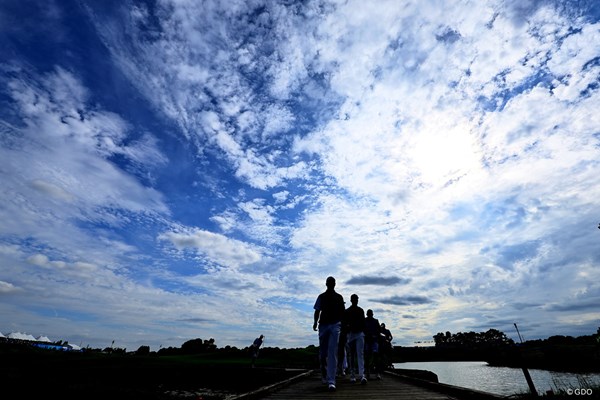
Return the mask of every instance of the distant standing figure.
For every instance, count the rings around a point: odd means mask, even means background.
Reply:
[[[345,309],[343,297],[334,290],[336,283],[335,278],[331,276],[326,279],[326,284],[327,290],[319,295],[316,300],[314,307],[314,317],[313,330],[317,331],[318,326],[321,369],[324,383],[327,383],[330,391],[336,391],[336,386],[337,360],[338,348],[342,321]]]
[[[351,306],[346,309],[344,317],[344,324],[348,333],[347,336],[349,365],[351,377],[351,382],[356,382],[355,371],[357,371],[361,384],[366,384],[367,380],[365,376],[364,367],[364,358],[365,314],[363,309],[357,305],[359,298],[357,294],[352,294],[351,299]]]
[[[254,369],[255,366],[255,362],[258,357],[259,351],[260,348],[263,343],[264,339],[264,335],[261,334],[258,338],[256,338],[251,346],[252,363],[251,364]]]

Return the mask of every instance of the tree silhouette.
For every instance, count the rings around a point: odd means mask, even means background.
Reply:
[[[211,338],[207,340],[203,340],[199,338],[189,340],[182,344],[181,349],[184,354],[198,354],[202,353],[211,352],[217,349],[217,347],[215,343],[215,339]]]
[[[136,355],[146,355],[150,354],[150,347],[146,345],[141,345],[136,352]]]
[[[470,348],[475,348],[508,345],[514,344],[514,341],[506,336],[506,334],[496,329],[489,329],[488,331],[479,333],[473,332],[459,332],[455,334],[451,334],[450,332],[442,333],[440,332],[433,336],[434,342],[436,347],[447,347]]]

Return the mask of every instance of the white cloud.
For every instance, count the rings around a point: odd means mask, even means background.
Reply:
[[[225,211],[225,212],[219,215],[212,216],[210,220],[218,224],[221,230],[222,230],[226,233],[231,231],[238,225],[238,221],[235,213],[229,211]]]
[[[263,134],[265,138],[285,132],[291,129],[295,120],[294,115],[288,109],[281,106],[269,106],[263,116],[265,123]]]
[[[47,265],[49,261],[48,257],[42,254],[36,254],[29,257],[28,257],[27,261],[33,265],[42,266],[42,267]]]
[[[233,239],[227,237],[223,235],[199,229],[193,229],[183,232],[166,232],[157,237],[161,240],[166,240],[173,244],[179,250],[192,249],[206,256],[212,261],[224,266],[236,267],[257,262],[261,259],[261,254],[250,245],[246,243]]]
[[[186,136],[196,144],[199,153],[203,154],[207,144],[213,144],[227,155],[227,160],[235,169],[237,178],[256,188],[268,189],[303,174],[301,163],[279,165],[275,154],[262,154],[269,143],[258,143],[262,140],[278,140],[292,128],[295,117],[289,109],[274,101],[287,98],[306,77],[307,39],[298,33],[304,26],[294,20],[293,10],[277,5],[270,5],[262,16],[265,24],[273,24],[273,29],[261,34],[269,43],[252,43],[255,39],[250,36],[245,44],[238,38],[251,28],[259,28],[260,22],[246,14],[247,9],[214,3],[199,6],[193,3],[166,3],[157,5],[155,12],[162,16],[159,23],[162,34],[158,40],[148,42],[135,26],[127,27],[134,31],[135,42],[125,43],[121,36],[124,32],[99,20],[95,21],[114,58],[120,67],[159,110],[178,124]],[[259,98],[253,91],[254,82],[248,79],[239,69],[245,62],[239,63],[239,53],[252,60],[249,70],[269,82],[273,98]],[[153,24],[148,10],[143,11],[138,7],[129,12],[142,24]],[[222,10],[229,20],[210,18],[207,9]],[[207,104],[211,101],[208,92],[216,105],[195,112],[199,104]],[[270,45],[278,46],[277,52],[266,56],[263,50]],[[133,54],[139,57],[139,62],[133,62],[131,58]],[[248,24],[240,24],[239,19],[247,19]],[[241,132],[232,132],[232,127],[239,127]]]
[[[11,293],[18,291],[19,289],[12,284],[8,282],[5,282],[0,280],[0,294],[4,294]]]
[[[272,215],[274,211],[272,207],[267,205],[267,206],[263,205],[264,201],[261,199],[256,199],[251,202],[247,202],[238,204],[239,207],[248,214],[249,217],[254,221],[265,224],[269,225],[273,223],[273,219]]]
[[[273,197],[275,198],[278,203],[284,202],[288,197],[290,193],[286,190],[287,191],[276,192],[278,193],[273,193]]]
[[[117,206],[135,211],[152,209],[158,212],[167,212],[160,195],[153,190],[142,186],[134,179],[116,168],[106,158],[116,154],[131,155],[134,161],[151,165],[164,160],[152,139],[148,137],[133,146],[121,145],[127,134],[127,124],[116,114],[86,108],[86,89],[69,73],[59,68],[39,82],[15,79],[9,82],[11,93],[18,106],[20,115],[27,124],[22,128],[14,128],[21,132],[22,138],[14,148],[2,148],[10,172],[16,177],[21,177],[23,182],[31,182],[31,186],[41,192],[70,203]],[[18,181],[13,181],[10,186],[22,186]],[[38,145],[35,139],[43,139],[43,146]],[[33,158],[23,156],[26,154],[36,154]]]
[[[470,298],[495,284],[506,292],[528,285],[528,278],[552,258],[540,257],[520,266],[517,276],[512,276],[492,265],[485,267],[486,274],[476,274],[479,250],[490,246],[503,246],[512,235],[514,243],[541,238],[559,232],[571,209],[558,199],[567,196],[579,204],[590,204],[598,186],[588,172],[599,153],[590,134],[598,129],[600,122],[588,106],[598,101],[572,96],[578,102],[570,104],[554,96],[543,84],[509,93],[534,78],[540,69],[554,64],[555,42],[540,42],[548,38],[530,35],[527,24],[517,26],[501,14],[496,16],[488,29],[493,11],[479,12],[478,5],[472,5],[473,15],[479,14],[478,25],[466,20],[469,30],[456,26],[461,37],[450,45],[435,41],[435,13],[415,16],[407,12],[400,18],[406,28],[412,19],[424,25],[419,29],[396,32],[392,29],[382,38],[387,19],[363,37],[363,25],[341,12],[330,20],[330,37],[347,44],[343,49],[332,44],[326,47],[328,60],[337,60],[334,87],[348,96],[339,117],[296,144],[297,149],[323,155],[324,172],[352,195],[365,200],[348,203],[324,194],[293,236],[292,243],[316,264],[335,265],[338,273],[350,274],[359,268],[375,273],[406,263],[406,271],[413,279],[409,290],[420,291],[435,283],[429,293],[438,294],[447,288],[436,283],[446,281],[470,287]],[[513,196],[529,207],[527,213],[513,215],[523,225],[517,233],[509,223],[502,225],[501,205]],[[535,18],[555,21],[557,31],[567,24],[546,9],[540,9]],[[482,110],[478,95],[493,99],[499,107],[493,111]],[[386,41],[397,46],[396,53],[373,50]],[[591,70],[588,78],[576,85],[578,93],[598,76]],[[364,54],[359,50],[370,44],[369,37],[379,32],[377,44]],[[466,217],[457,219],[454,208],[467,203]],[[584,60],[591,60],[598,51],[586,45]],[[584,62],[574,63],[569,73],[577,77]],[[431,321],[441,318],[441,314],[426,312],[422,318]],[[382,236],[375,226],[393,228]],[[440,299],[430,310],[438,310],[444,300]],[[482,214],[497,212],[496,221]],[[550,55],[550,62],[539,55],[545,52]],[[409,35],[418,31],[419,41]],[[549,283],[555,278],[547,277],[540,280]],[[527,69],[522,66],[523,60],[529,60]],[[581,181],[589,185],[587,190],[580,186]],[[501,108],[503,97],[509,102]],[[363,298],[373,295],[366,290]],[[560,93],[560,83],[553,93]],[[470,241],[462,243],[461,235]],[[361,35],[360,41],[352,35]]]
[[[54,198],[68,202],[74,200],[74,197],[69,193],[60,187],[48,182],[42,180],[36,179],[31,182],[31,186],[35,189]]]

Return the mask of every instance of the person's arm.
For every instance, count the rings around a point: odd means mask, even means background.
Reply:
[[[385,333],[378,320],[378,334],[380,341],[383,340],[385,341],[386,337]]]
[[[318,322],[320,314],[320,310],[315,310],[314,315],[313,331],[317,331]]]
[[[342,329],[344,329],[348,330],[351,324],[351,322],[350,313],[348,309],[346,309],[343,314],[342,323]]]

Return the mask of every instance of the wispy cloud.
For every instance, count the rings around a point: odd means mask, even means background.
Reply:
[[[402,306],[410,305],[414,305],[427,304],[432,302],[432,300],[425,296],[391,296],[393,297],[386,298],[374,299],[373,301],[386,304]]]
[[[12,284],[7,282],[1,281],[0,282],[0,294],[6,294],[15,292],[19,291],[17,290],[19,289]]]
[[[196,229],[188,232],[166,232],[157,237],[161,240],[167,240],[173,244],[178,250],[188,249],[192,249],[206,256],[212,261],[225,266],[238,266],[256,262],[261,259],[261,255],[248,244],[232,239],[222,235],[206,231]]]
[[[390,285],[404,285],[410,283],[410,279],[406,279],[398,277],[392,276],[355,276],[351,278],[345,283],[352,285],[381,285],[385,286]]]

